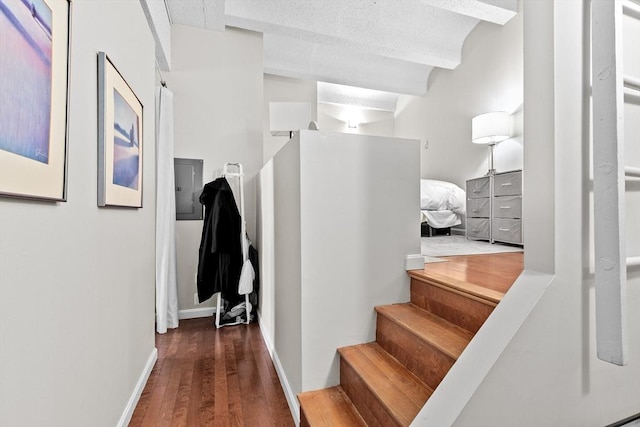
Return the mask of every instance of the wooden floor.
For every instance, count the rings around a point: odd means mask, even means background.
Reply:
[[[468,283],[504,294],[511,286],[523,270],[524,255],[522,251],[513,253],[505,253],[443,257],[447,262],[426,263],[424,267],[424,274],[443,277],[451,280]]]
[[[165,334],[156,336],[156,346],[159,352],[159,357],[133,415],[130,426],[290,426],[294,425],[283,391],[257,324],[229,327],[216,330],[212,323],[212,317],[180,321],[180,327]],[[505,253],[500,254],[446,257],[447,262],[425,264],[424,270],[412,271],[411,275],[418,274],[459,282],[460,286],[477,287],[474,291],[498,302],[523,269],[523,253]]]
[[[130,426],[249,426],[295,426],[278,378],[263,340],[257,323],[228,327],[216,330],[212,323],[212,318],[181,320],[180,327],[162,335],[156,335],[156,346],[160,354],[133,415]]]

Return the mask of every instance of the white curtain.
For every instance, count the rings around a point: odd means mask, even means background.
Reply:
[[[176,216],[175,209],[174,147],[173,104],[173,93],[163,86],[156,89],[156,238],[156,329],[158,333],[166,333],[168,328],[178,328],[178,317],[176,258],[175,227]]]

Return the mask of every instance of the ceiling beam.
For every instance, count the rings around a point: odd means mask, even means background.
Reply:
[[[517,0],[420,0],[420,2],[435,7],[455,13],[488,22],[503,25],[517,14]]]
[[[164,71],[170,71],[171,67],[171,35],[170,22],[167,9],[163,0],[140,0],[144,12],[149,26],[155,42],[156,61],[160,69]]]
[[[334,2],[293,0],[275,0],[263,1],[235,0],[225,5],[226,24],[232,26],[319,44],[336,46],[357,53],[373,54],[426,65],[452,69],[459,65],[461,57],[461,48],[467,35],[478,23],[477,19],[430,6],[429,2],[423,3],[412,0],[378,0],[374,2],[364,2],[360,0],[343,0]]]
[[[318,82],[317,87],[317,98],[318,102],[343,105],[350,105],[370,109],[395,112],[398,95],[399,94],[350,86],[346,86],[322,82]]]
[[[414,95],[425,95],[427,90],[427,80],[433,67],[401,60],[342,49],[338,47],[285,38],[267,33],[263,36],[264,50],[264,69],[266,73],[301,79],[306,79],[379,90]]]

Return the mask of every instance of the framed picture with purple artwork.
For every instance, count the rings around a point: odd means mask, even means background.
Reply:
[[[55,201],[66,201],[69,58],[71,2],[67,0],[0,0],[0,196],[27,198]]]
[[[98,52],[98,59],[98,206],[142,207],[143,123],[143,105],[107,55],[103,52]]]

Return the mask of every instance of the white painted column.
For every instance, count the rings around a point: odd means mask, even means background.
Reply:
[[[594,212],[595,269],[596,283],[596,334],[598,359],[618,365],[627,365],[628,357],[626,334],[626,315],[625,310],[627,285],[624,228],[625,220],[624,216],[625,180],[623,157],[624,113],[622,58],[622,1],[592,1],[592,68]]]

